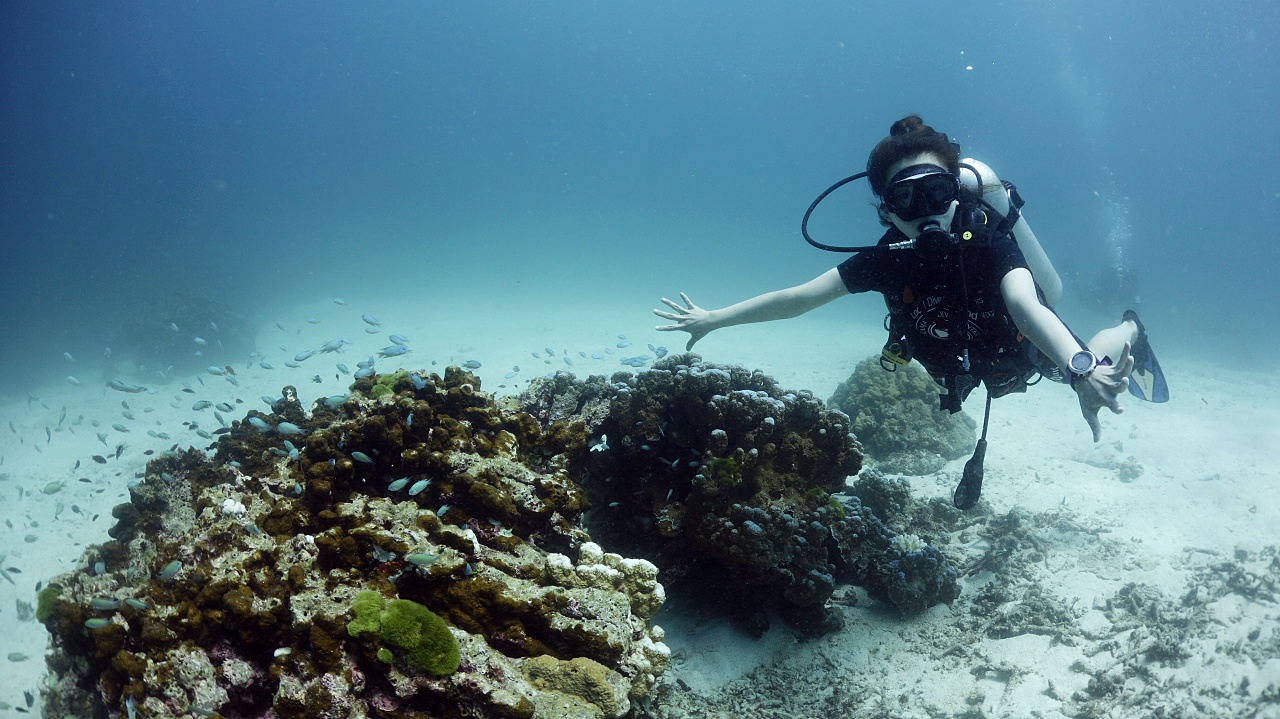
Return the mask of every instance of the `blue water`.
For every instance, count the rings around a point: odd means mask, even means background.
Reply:
[[[65,374],[61,353],[97,358],[131,318],[149,318],[192,291],[231,314],[263,322],[279,302],[356,292],[393,298],[431,286],[446,292],[517,291],[520,277],[574,301],[616,291],[647,297],[697,290],[712,306],[805,280],[842,259],[807,247],[798,236],[799,217],[817,191],[863,167],[869,149],[898,117],[914,111],[1020,186],[1031,223],[1072,286],[1085,287],[1119,262],[1139,273],[1143,313],[1169,346],[1228,348],[1223,357],[1275,364],[1274,272],[1280,265],[1276,66],[1280,7],[1266,3],[1168,3],[1157,9],[1093,0],[1072,3],[904,2],[858,8],[849,3],[477,3],[43,2],[0,5],[3,172],[0,176],[0,392],[15,395]],[[878,236],[866,186],[854,186],[817,225],[830,241],[866,243]],[[1114,318],[1115,304],[1069,301],[1063,311],[1085,336]]]

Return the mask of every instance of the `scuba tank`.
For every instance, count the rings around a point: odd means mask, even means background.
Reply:
[[[1017,212],[1011,231],[1027,262],[1034,279],[1044,295],[1046,305],[1051,308],[1057,305],[1063,294],[1063,283],[1027,222],[1021,216],[1019,209],[1022,203],[1016,194],[1016,190],[1002,182],[990,167],[980,161],[968,158],[961,161],[959,179],[968,189],[976,194],[981,190],[982,200],[989,204],[1000,216],[1009,217],[1011,211]]]

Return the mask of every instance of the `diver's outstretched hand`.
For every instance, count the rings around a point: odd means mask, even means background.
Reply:
[[[1082,414],[1092,431],[1094,443],[1101,440],[1101,425],[1098,415],[1100,408],[1106,407],[1116,414],[1123,413],[1123,408],[1119,402],[1119,396],[1127,390],[1130,375],[1134,366],[1134,361],[1130,351],[1132,346],[1126,342],[1121,353],[1122,359],[1114,365],[1098,365],[1086,380],[1077,381],[1074,386],[1076,390]]]
[[[711,318],[710,312],[695,305],[683,291],[680,296],[686,305],[682,307],[679,303],[664,297],[660,301],[675,311],[669,312],[657,309],[653,310],[653,314],[676,323],[671,325],[658,325],[655,329],[661,331],[673,331],[677,330],[689,332],[691,336],[686,345],[685,351],[690,351],[695,343],[715,328]]]

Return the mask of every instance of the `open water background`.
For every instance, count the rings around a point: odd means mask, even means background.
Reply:
[[[0,244],[0,393],[18,396],[63,377],[62,352],[71,352],[86,383],[119,369],[98,358],[128,321],[160,322],[176,297],[198,293],[229,313],[269,325],[280,306],[344,295],[375,305],[431,293],[460,302],[477,295],[517,313],[531,296],[568,304],[610,302],[643,316],[660,296],[686,291],[714,307],[810,278],[842,259],[805,246],[797,230],[804,207],[827,185],[862,168],[870,148],[901,115],[914,111],[1019,185],[1033,227],[1071,286],[1089,287],[1099,274],[1121,265],[1138,272],[1144,317],[1161,351],[1277,366],[1274,275],[1280,264],[1280,140],[1275,130],[1280,5],[1238,1],[1161,3],[833,2],[763,3],[76,2],[0,3]],[[865,185],[853,185],[815,220],[815,230],[829,242],[870,243],[879,233]],[[1084,336],[1117,318],[1125,300],[1086,292],[1065,302],[1063,313]],[[852,321],[878,322],[879,300],[849,304]],[[115,361],[151,348],[116,346]]]

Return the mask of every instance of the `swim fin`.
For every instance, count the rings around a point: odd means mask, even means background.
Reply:
[[[1138,328],[1138,335],[1131,348],[1131,352],[1134,360],[1134,369],[1129,378],[1129,392],[1142,400],[1160,403],[1169,401],[1169,391],[1165,377],[1151,348],[1145,328],[1133,310],[1127,310],[1123,316],[1123,320],[1133,320]]]

